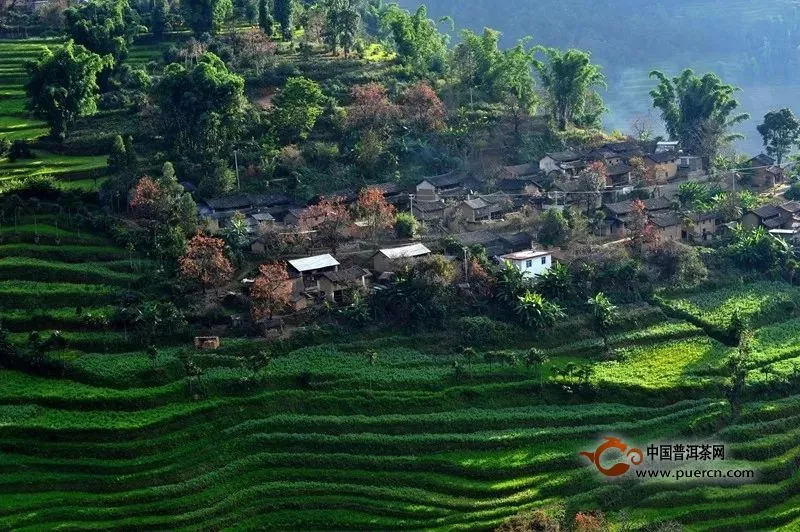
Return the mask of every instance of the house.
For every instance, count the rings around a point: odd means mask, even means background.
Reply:
[[[608,203],[603,205],[603,209],[606,215],[606,222],[605,226],[601,231],[601,236],[610,235],[618,237],[622,237],[627,236],[628,224],[632,219],[634,201],[625,201],[617,203]],[[641,201],[644,205],[646,214],[647,213],[669,210],[672,206],[672,202],[664,196]]]
[[[655,154],[670,152],[678,153],[679,149],[679,141],[657,141],[655,149]]]
[[[386,182],[374,185],[369,185],[368,188],[377,188],[384,194],[384,198],[387,203],[397,206],[408,201],[408,195],[406,191],[399,183],[393,182]]]
[[[713,238],[722,224],[723,220],[712,213],[690,213],[687,217],[691,222],[692,232],[687,234],[682,234],[682,238],[697,241],[707,241]]]
[[[677,211],[668,210],[658,211],[648,213],[648,218],[657,231],[660,241],[679,241],[685,238],[686,234],[685,230],[684,219]]]
[[[237,194],[225,197],[205,199],[198,204],[198,214],[207,224],[212,231],[216,231],[227,225],[237,211],[246,216],[261,213],[270,213],[274,210],[279,210],[287,208],[292,204],[292,200],[285,194],[281,193],[274,194]]]
[[[436,201],[443,198],[450,197],[456,197],[464,193],[465,176],[459,173],[453,172],[442,175],[426,178],[416,186],[416,195],[418,200],[425,201]]]
[[[567,151],[547,153],[539,162],[539,170],[549,175],[551,172],[566,173],[573,176],[577,174],[579,170],[585,166],[582,155],[576,151]]]
[[[461,216],[468,222],[476,222],[501,218],[503,210],[499,204],[488,201],[480,196],[476,198],[465,200],[460,204],[458,209]]]
[[[497,181],[497,189],[501,192],[511,195],[536,197],[540,197],[542,194],[542,190],[539,186],[533,179],[525,178],[507,178]]]
[[[701,177],[704,172],[704,166],[702,157],[680,154],[678,161],[678,174],[683,177],[688,178],[692,178]]]
[[[652,172],[653,178],[657,184],[665,184],[676,177],[678,173],[678,163],[679,157],[677,152],[669,151],[662,151],[647,155],[644,159],[645,164]]]
[[[751,183],[753,187],[762,188],[773,187],[778,183],[783,182],[783,173],[780,167],[776,166],[776,160],[762,153],[749,160],[746,164],[751,168],[747,171],[751,176]]]
[[[607,167],[608,183],[613,186],[625,186],[631,184],[631,176],[632,168],[625,164],[616,164]]]
[[[413,201],[412,210],[412,214],[418,219],[422,221],[433,221],[443,219],[445,215],[445,203],[441,200],[421,200],[417,198]]]
[[[512,179],[512,180],[529,178],[541,174],[540,163],[528,163],[524,164],[508,166],[503,166],[502,173],[504,179]]]
[[[543,274],[551,268],[552,264],[552,253],[548,251],[534,250],[525,250],[517,252],[506,254],[499,257],[500,260],[510,264],[523,273],[532,277]]]
[[[748,211],[742,218],[742,226],[747,229],[753,229],[759,227],[763,227],[768,230],[781,229],[792,229],[795,224],[800,218],[800,203],[793,201],[778,205],[764,205],[754,210]]]
[[[367,278],[371,276],[370,272],[359,267],[354,266],[343,270],[323,272],[319,278],[319,290],[323,293],[326,300],[332,303],[343,303],[349,301],[354,291],[363,290],[368,290]]]
[[[275,224],[275,219],[270,213],[255,213],[247,216],[246,221],[248,228],[248,232],[253,233],[260,233],[266,230]]]
[[[340,264],[334,257],[329,254],[321,255],[289,260],[288,265],[289,276],[293,281],[293,294],[306,294],[312,292],[319,292],[318,276],[326,272],[337,271]]]
[[[373,257],[373,270],[380,273],[398,271],[405,263],[431,254],[430,250],[422,244],[414,244],[395,248],[380,249]]]

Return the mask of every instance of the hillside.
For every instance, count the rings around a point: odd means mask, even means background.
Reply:
[[[610,111],[604,121],[609,129],[629,130],[633,117],[650,114],[658,123],[658,112],[652,111],[648,91],[656,84],[647,77],[650,70],[658,69],[673,73],[688,67],[702,72],[713,71],[742,89],[740,96],[743,109],[754,117],[739,129],[747,138],[737,144],[743,151],[756,152],[761,143],[755,127],[766,112],[785,106],[797,108],[800,104],[800,70],[796,51],[800,41],[800,18],[795,1],[787,0],[754,3],[746,0],[681,0],[667,4],[656,0],[641,1],[631,0],[547,0],[532,2],[525,0],[507,0],[501,10],[490,0],[433,0],[425,3],[434,17],[451,16],[457,28],[480,29],[490,27],[501,30],[506,46],[530,34],[534,43],[563,48],[573,47],[591,51],[609,77],[609,89],[602,94]],[[413,9],[423,3],[415,0],[401,0],[402,5]]]

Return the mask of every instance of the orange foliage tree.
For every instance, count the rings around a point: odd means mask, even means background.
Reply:
[[[637,156],[629,159],[628,165],[632,170],[632,174],[637,182],[651,186],[656,183],[655,169],[651,166],[646,164],[643,158]]]
[[[259,273],[254,282],[250,292],[252,300],[252,317],[257,320],[267,316],[272,319],[274,313],[290,303],[292,292],[292,285],[284,262],[262,264],[259,268]]]
[[[369,187],[361,190],[358,199],[357,206],[359,213],[367,223],[367,227],[370,238],[374,241],[378,234],[379,230],[393,227],[395,217],[396,209],[385,200],[384,194],[378,187]]]
[[[205,292],[208,287],[212,286],[217,287],[221,284],[233,278],[233,267],[227,255],[224,241],[217,238],[205,236],[199,233],[190,240],[186,253],[179,260],[179,267],[181,275],[186,278],[197,281]]]
[[[426,82],[422,81],[408,87],[402,94],[401,103],[403,116],[410,126],[418,131],[437,131],[443,129],[446,110],[444,104],[430,85]]]
[[[317,238],[324,246],[330,248],[332,253],[335,253],[345,236],[344,232],[352,223],[352,218],[341,197],[323,198],[316,204],[308,207],[301,216],[300,223],[303,230],[315,229]]]
[[[629,243],[632,250],[638,253],[642,252],[645,246],[654,246],[658,245],[660,239],[656,227],[648,218],[645,205],[641,200],[635,200],[632,205],[631,220],[628,225],[629,234],[631,239]]]
[[[168,194],[156,181],[147,176],[143,176],[136,184],[130,196],[129,204],[131,209],[136,217],[144,219],[154,219],[159,218],[163,208],[164,208]]]
[[[388,129],[399,114],[397,107],[389,100],[387,90],[384,86],[377,83],[352,86],[351,93],[352,104],[348,107],[347,120],[347,126],[352,128],[378,131]]]

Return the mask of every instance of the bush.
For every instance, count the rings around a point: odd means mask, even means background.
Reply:
[[[494,346],[503,344],[508,342],[510,337],[514,334],[515,328],[509,325],[484,316],[460,317],[456,323],[456,329],[458,337],[465,345],[478,346]]]
[[[23,140],[15,140],[9,150],[8,155],[10,162],[15,162],[20,159],[34,159],[35,155],[31,150],[27,141]]]
[[[9,152],[11,148],[12,144],[7,138],[3,137],[1,138],[0,139],[0,157],[2,157],[6,156]]]
[[[410,213],[402,212],[397,214],[394,227],[397,238],[413,238],[417,236],[419,229],[419,223],[415,217]]]

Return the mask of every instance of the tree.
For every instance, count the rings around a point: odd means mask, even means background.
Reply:
[[[528,350],[525,356],[525,363],[527,367],[535,367],[537,375],[539,379],[539,385],[540,391],[543,387],[544,366],[549,360],[548,355],[539,349],[533,347]]]
[[[50,126],[51,137],[62,140],[66,138],[69,128],[78,117],[94,114],[97,110],[98,92],[97,76],[103,68],[111,65],[111,56],[102,57],[71,41],[53,50],[47,47],[38,61],[26,64],[30,78],[25,87],[31,111],[47,120]]]
[[[222,230],[222,237],[230,250],[237,264],[241,263],[244,251],[249,248],[250,242],[246,218],[242,213],[237,211],[233,215],[229,224]]]
[[[287,306],[291,301],[292,287],[285,263],[277,262],[275,263],[263,264],[259,266],[259,274],[254,281],[250,293],[252,301],[252,317],[257,320],[267,316],[271,320],[275,312]]]
[[[631,169],[631,173],[637,185],[646,185],[651,186],[655,184],[656,182],[655,170],[653,166],[646,164],[643,158],[638,156],[629,158],[628,165]]]
[[[183,277],[198,282],[205,293],[206,289],[211,286],[215,287],[233,278],[233,267],[227,256],[225,242],[220,239],[203,235],[199,233],[190,240],[187,251],[179,261],[180,272]]]
[[[379,230],[384,229],[391,228],[395,220],[395,214],[396,210],[394,206],[387,203],[382,190],[376,187],[368,187],[360,190],[357,206],[358,211],[360,215],[367,223],[368,234],[375,243]]]
[[[568,268],[563,263],[559,262],[549,269],[537,276],[536,280],[535,289],[545,297],[562,303],[570,300],[574,295],[574,290],[572,277]]]
[[[778,166],[781,166],[784,156],[789,153],[791,147],[797,143],[800,136],[800,123],[789,108],[784,108],[777,111],[773,111],[769,112],[765,115],[763,123],[756,127],[761,136],[768,155],[775,157]]]
[[[401,110],[404,120],[418,133],[433,131],[438,131],[444,128],[444,122],[446,111],[444,104],[428,83],[423,81],[414,84],[405,89],[401,97]]]
[[[763,226],[750,230],[745,229],[739,225],[733,230],[733,242],[728,246],[727,251],[730,255],[741,267],[758,271],[780,271],[791,257],[792,251],[786,241],[767,232]]]
[[[270,12],[269,7],[268,0],[259,0],[259,26],[266,36],[272,37],[274,30],[274,20]]]
[[[283,38],[288,41],[292,40],[293,22],[293,4],[292,0],[274,0],[274,6],[273,15],[280,28]]]
[[[539,48],[545,55],[545,61],[534,60],[533,64],[539,73],[543,85],[549,96],[552,116],[560,130],[565,130],[569,125],[574,124],[580,125],[585,112],[594,92],[594,87],[606,87],[606,80],[599,66],[591,63],[590,54],[581,50],[571,49],[566,52],[551,48]]]
[[[505,103],[514,124],[514,133],[518,135],[523,116],[535,114],[538,100],[531,68],[534,61],[534,50],[527,50],[522,42],[514,47],[501,53],[498,60],[490,71],[491,81],[491,90],[498,100]]]
[[[714,200],[713,211],[726,222],[728,222],[740,219],[743,214],[743,209],[739,194],[730,191],[715,196]],[[787,198],[791,199],[795,198]]]
[[[147,176],[143,176],[136,184],[132,191],[129,204],[131,209],[137,217],[147,220],[161,221],[170,208],[167,202],[168,194],[157,182]]]
[[[543,216],[537,237],[540,243],[545,246],[561,246],[567,243],[570,234],[570,230],[568,222],[562,213],[556,209],[548,209]]]
[[[628,224],[628,232],[630,240],[629,245],[634,252],[641,254],[644,250],[645,245],[654,245],[658,243],[659,237],[652,222],[649,220],[644,203],[640,200],[634,200],[631,213],[631,219]]]
[[[352,219],[341,197],[323,198],[316,204],[306,208],[300,220],[303,230],[315,230],[319,240],[335,254],[340,244],[345,237],[344,230],[352,224]]]
[[[290,77],[283,88],[273,100],[275,106],[274,121],[277,136],[287,142],[292,142],[305,139],[311,131],[322,113],[327,99],[319,85],[314,81],[304,77]]]
[[[168,0],[154,0],[151,18],[151,25],[150,29],[153,36],[160,40],[163,38],[168,23],[167,21],[169,14],[169,4]]]
[[[746,378],[750,368],[750,362],[752,335],[751,331],[742,330],[738,338],[738,348],[736,353],[730,356],[726,363],[726,366],[730,373],[730,380],[726,389],[726,393],[731,409],[731,414],[735,419],[740,414],[741,410],[742,397],[745,385]]]
[[[392,126],[394,121],[399,115],[397,107],[389,100],[386,87],[378,83],[369,83],[369,84],[353,86],[350,93],[352,103],[347,109],[347,126],[351,128],[380,131],[384,131]]]
[[[586,192],[583,195],[586,202],[586,214],[588,215],[598,208],[603,196],[601,192],[608,184],[608,174],[606,164],[602,161],[596,161],[591,163],[583,170],[579,174],[578,179],[580,186],[580,190]]]
[[[749,118],[748,114],[734,114],[740,104],[734,97],[739,88],[723,83],[719,77],[712,73],[699,77],[690,69],[686,69],[679,75],[671,79],[667,78],[662,72],[652,71],[649,75],[659,81],[658,87],[650,91],[653,102],[653,107],[659,109],[670,138],[680,141],[684,150],[688,153],[714,158],[719,150],[720,143],[729,142],[742,136],[729,133],[731,127]]]
[[[110,55],[113,59],[113,63],[106,66],[110,67],[119,63],[127,56],[128,48],[132,43],[139,31],[139,23],[138,16],[127,0],[91,0],[84,3],[80,3],[68,8],[64,12],[65,29],[67,34],[76,44],[84,46],[90,51],[102,56]]]
[[[329,0],[327,7],[324,38],[331,48],[334,54],[338,53],[339,46],[341,46],[346,58],[354,46],[358,35],[361,18],[356,7],[352,5],[351,0]]]
[[[192,29],[193,33],[198,37],[205,33],[213,34],[217,33],[224,23],[233,13],[233,5],[231,0],[182,0],[180,3],[185,24]]]
[[[401,212],[396,215],[394,227],[396,236],[400,238],[410,239],[416,237],[419,230],[419,223],[412,213]]]
[[[125,147],[123,139],[121,135],[116,135],[112,145],[111,152],[107,160],[107,164],[109,171],[113,173],[120,172],[127,169],[127,163],[128,161]]]
[[[557,319],[566,317],[561,307],[548,301],[542,296],[536,292],[526,291],[524,295],[520,296],[516,305],[516,312],[523,324],[527,327],[534,329],[543,329],[552,327]]]
[[[196,161],[209,164],[221,153],[229,153],[239,133],[245,103],[243,78],[229,71],[222,60],[210,52],[199,57],[196,64],[188,66],[176,63],[168,65],[163,76],[153,89],[153,98],[157,106],[156,127],[165,138],[168,145],[172,145],[177,153]]]
[[[593,326],[597,334],[602,337],[604,349],[608,351],[608,334],[610,329],[616,321],[617,309],[602,292],[598,292],[594,297],[588,299],[587,302],[590,308],[592,315]]]
[[[439,32],[434,21],[429,18],[426,6],[421,6],[412,14],[395,4],[391,4],[384,10],[381,23],[391,31],[398,57],[402,63],[412,68],[418,73],[426,73],[432,71],[442,71],[445,65],[445,61],[447,37]]]
[[[707,184],[696,181],[688,181],[679,185],[677,196],[678,200],[683,208],[694,210],[706,210],[711,199]]]

